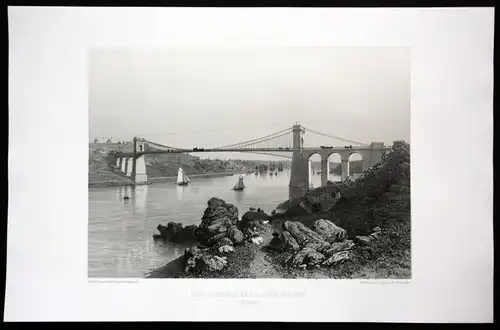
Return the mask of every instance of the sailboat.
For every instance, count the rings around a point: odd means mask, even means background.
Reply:
[[[241,176],[239,177],[237,182],[233,188],[233,190],[238,191],[242,191],[245,187],[243,180],[243,177]]]
[[[182,168],[179,168],[177,178],[177,185],[187,185],[190,181],[190,180],[184,172]]]

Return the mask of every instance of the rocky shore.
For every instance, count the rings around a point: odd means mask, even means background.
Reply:
[[[410,149],[407,143],[400,141],[394,143],[392,151],[384,156],[381,162],[368,170],[357,180],[330,184],[307,193],[303,198],[284,202],[279,207],[284,213],[268,215],[262,210],[249,210],[239,220],[237,208],[218,198],[211,198],[198,226],[183,227],[173,223],[157,226],[160,233],[154,238],[175,241],[193,240],[194,246],[185,250],[184,255],[146,277],[254,278],[411,278],[411,263],[410,178]]]

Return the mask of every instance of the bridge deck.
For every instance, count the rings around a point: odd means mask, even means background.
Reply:
[[[149,151],[137,152],[137,156],[141,156],[147,154],[166,154],[173,153],[171,154],[182,153],[196,153],[219,152],[288,152],[292,152],[297,149],[291,148],[233,148],[235,149],[227,148],[223,149],[217,148],[210,148],[208,149],[182,149],[160,150],[153,150]],[[306,148],[302,148],[303,151],[314,152],[328,151],[335,152],[342,152],[348,150],[353,150],[362,151],[374,149],[369,146],[353,146],[349,148],[344,147],[322,148],[312,147]],[[132,157],[134,152],[117,152],[117,156],[128,157]],[[378,150],[390,151],[391,147],[385,147],[383,148],[375,148]]]

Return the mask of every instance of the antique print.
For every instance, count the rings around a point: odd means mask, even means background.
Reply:
[[[88,278],[252,278],[411,279],[410,149],[410,52],[408,48],[370,47],[271,47],[232,49],[92,49],[89,53],[89,175]]]

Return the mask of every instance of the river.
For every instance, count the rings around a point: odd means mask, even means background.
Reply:
[[[276,176],[248,174],[244,178],[246,189],[240,192],[231,190],[239,176],[232,176],[213,178],[195,178],[188,186],[177,186],[174,182],[152,184],[147,186],[125,187],[89,188],[88,260],[88,276],[92,278],[141,278],[150,271],[161,266],[183,254],[186,245],[169,243],[155,242],[152,237],[156,233],[158,224],[166,224],[171,221],[179,222],[185,225],[199,224],[210,197],[218,197],[237,206],[240,218],[251,206],[263,208],[268,214],[280,203],[288,198],[289,171],[283,171]],[[320,186],[320,175],[313,175],[313,187]],[[329,180],[338,181],[340,177],[331,177]],[[129,196],[130,200],[124,201],[123,196]]]

